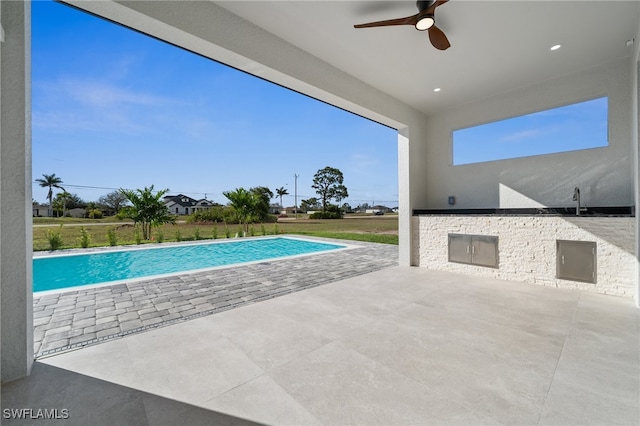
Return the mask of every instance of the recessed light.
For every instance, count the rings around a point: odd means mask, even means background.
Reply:
[[[435,87],[434,92],[438,92],[441,91],[441,88],[436,88]]]
[[[552,51],[553,51],[557,50],[561,48],[561,45],[559,44],[557,44],[553,46],[549,49]]]

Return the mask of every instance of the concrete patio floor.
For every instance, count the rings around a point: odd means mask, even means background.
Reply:
[[[248,424],[252,422],[277,425],[416,424],[518,424],[529,425],[640,424],[640,311],[627,299],[406,267],[392,267],[184,322],[143,332],[37,360],[31,377],[2,386],[2,408],[67,409],[69,418],[58,423],[68,425]],[[33,421],[3,420],[3,424],[27,424]]]

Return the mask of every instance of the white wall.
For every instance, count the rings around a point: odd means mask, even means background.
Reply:
[[[30,2],[14,1],[1,1],[0,5],[2,26],[5,32],[5,40],[0,47],[0,183],[0,232],[2,236],[0,243],[0,294],[1,376],[3,382],[19,378],[29,374],[33,360],[32,244],[31,154],[30,31]]]
[[[426,170],[426,184],[423,190],[427,195],[427,201],[420,208],[446,209],[451,207],[447,204],[448,196],[456,196],[456,205],[452,208],[506,208],[544,206],[554,207],[575,206],[572,200],[574,186],[580,187],[583,206],[634,206],[633,174],[630,111],[632,101],[629,58],[615,63],[569,75],[457,108],[429,118],[427,138],[429,145],[418,167]],[[451,166],[451,135],[453,130],[503,119],[603,96],[609,96],[609,147],[457,166]]]
[[[640,19],[636,33],[633,59],[630,64],[630,79],[632,98],[630,113],[632,142],[634,181],[634,191],[636,211],[640,205],[640,166],[639,162],[640,140],[639,136],[640,132],[640,117],[639,113],[640,93]],[[640,214],[636,214],[635,252],[636,254],[636,287],[635,298],[636,306],[640,307]]]

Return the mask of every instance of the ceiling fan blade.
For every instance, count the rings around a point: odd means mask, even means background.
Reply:
[[[445,50],[449,48],[450,44],[446,36],[443,31],[439,29],[436,25],[431,26],[428,30],[429,39],[434,47],[440,50]]]
[[[362,24],[354,25],[354,28],[365,28],[386,26],[405,25],[415,25],[418,15],[418,14],[407,17],[373,22]]]

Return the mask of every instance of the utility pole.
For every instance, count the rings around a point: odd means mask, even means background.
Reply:
[[[296,221],[298,218],[298,214],[297,197],[297,178],[300,176],[294,173],[294,177],[295,183],[294,182],[295,187],[294,189],[295,197],[294,195],[295,201],[294,205],[295,207],[295,217]]]

